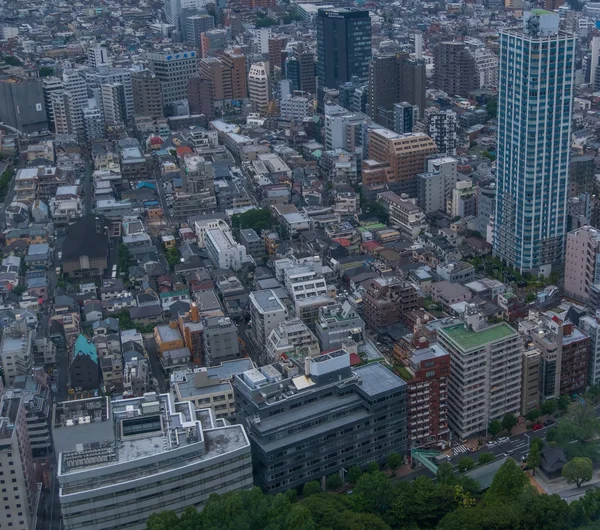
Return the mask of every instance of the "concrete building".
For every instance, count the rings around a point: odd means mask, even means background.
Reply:
[[[458,161],[452,157],[435,157],[427,160],[427,172],[417,175],[417,203],[426,214],[439,211],[446,212],[448,200],[451,200],[453,190],[458,177]]]
[[[279,362],[283,356],[288,359],[292,359],[301,364],[305,359],[320,355],[321,351],[317,338],[307,326],[298,318],[292,318],[281,323],[274,329],[270,332],[266,345],[266,351],[267,359],[269,363]]]
[[[358,344],[364,342],[365,323],[351,304],[347,301],[342,304],[337,303],[320,308],[318,320],[315,327],[315,332],[321,347],[321,351],[328,351],[341,348],[344,342],[351,340]]]
[[[479,79],[475,60],[463,42],[442,42],[434,48],[434,70],[433,83],[434,87],[445,92],[451,97],[458,96],[467,96],[470,92],[479,88]]]
[[[42,89],[48,122],[51,131],[54,130],[54,111],[52,103],[52,93],[62,91],[64,87],[62,79],[55,76],[50,76],[42,78]]]
[[[382,328],[400,322],[403,316],[418,308],[418,296],[416,291],[413,286],[397,277],[381,277],[375,278],[370,281],[363,299],[363,317],[366,323],[374,329],[379,331]]]
[[[234,101],[242,100],[248,98],[247,81],[246,56],[236,51],[226,51],[218,57],[203,58],[200,62],[200,77],[211,81],[211,97],[213,102],[220,106],[227,105]]]
[[[522,363],[522,382],[521,415],[526,416],[530,411],[539,409],[540,403],[540,389],[539,391],[540,382],[541,352],[537,349],[530,349],[523,352]]]
[[[393,104],[393,130],[399,134],[412,133],[414,126],[418,119],[419,114],[419,110],[418,106],[405,102]]]
[[[106,125],[113,125],[126,123],[128,119],[124,84],[116,83],[110,83],[100,85],[103,114]]]
[[[36,520],[36,515],[41,494],[41,484],[36,484],[34,472],[33,458],[27,426],[27,416],[28,412],[23,397],[8,389],[5,394],[0,397],[0,465],[2,493],[2,510],[0,510],[0,527],[21,530],[33,530],[37,529]]]
[[[439,344],[451,354],[451,369],[448,393],[448,418],[450,427],[461,439],[486,430],[491,420],[500,419],[506,414],[518,414],[521,406],[521,384],[523,344],[519,333],[505,323],[490,326],[486,326],[481,315],[476,312],[465,315],[466,323],[440,329],[437,334]]]
[[[490,50],[484,47],[480,47],[470,52],[474,59],[478,82],[478,88],[483,89],[490,89],[497,88],[498,84],[498,79],[499,63],[497,55]]]
[[[196,51],[185,51],[174,54],[149,53],[147,57],[150,70],[154,73],[161,83],[163,102],[163,107],[179,101],[187,100],[187,85],[190,78],[198,75],[198,59],[196,55]]]
[[[593,285],[600,283],[600,230],[587,225],[568,233],[566,239],[564,290],[566,295],[580,302],[586,303],[589,301],[591,289]]]
[[[34,365],[33,342],[33,335],[31,330],[25,325],[25,321],[17,321],[13,326],[4,329],[0,345],[0,357],[5,383],[10,386],[17,376],[29,376]]]
[[[345,350],[338,350],[306,361],[306,370],[302,370],[291,361],[248,371],[234,378],[237,421],[247,426],[252,446],[256,485],[271,493],[276,493],[300,486],[312,480],[319,480],[354,465],[363,466],[370,462],[381,462],[392,452],[403,454],[407,448],[406,411],[406,383],[377,362],[351,370],[350,356]],[[374,420],[378,425],[377,430],[372,429]]]
[[[466,217],[471,217],[475,215],[477,210],[477,189],[473,187],[473,183],[470,179],[458,180],[452,192],[451,201],[447,209],[447,213],[453,218],[459,217],[462,219]]]
[[[263,290],[250,293],[249,299],[252,331],[255,339],[258,345],[266,346],[267,340],[272,330],[287,319],[288,315],[288,311],[273,290]]]
[[[427,134],[420,133],[399,134],[387,129],[369,129],[368,158],[389,164],[380,182],[395,185],[397,193],[406,193],[410,196],[416,196],[417,188],[416,176],[425,169],[425,161],[428,156],[437,152],[437,147],[435,143]]]
[[[579,319],[579,327],[590,339],[589,369],[588,374],[588,385],[596,385],[600,383],[600,321],[597,316],[591,316],[587,315]]]
[[[224,317],[210,317],[203,320],[204,336],[204,347],[205,361],[208,366],[212,366],[227,361],[236,359],[241,356],[236,325],[230,318]]]
[[[139,72],[133,73],[131,77],[132,85],[132,91],[135,115],[138,116],[149,116],[153,118],[159,118],[164,116],[163,99],[162,84],[161,79],[151,72],[146,70]]]
[[[475,267],[467,262],[459,261],[443,264],[439,264],[436,268],[436,274],[441,278],[451,283],[458,283],[463,285],[475,281]]]
[[[276,37],[269,37],[268,42],[268,51],[270,75],[274,77],[276,70],[280,75],[283,68],[284,52],[287,41],[287,37],[282,37],[278,36]]]
[[[263,115],[266,113],[271,97],[271,90],[270,83],[268,62],[260,62],[251,65],[248,75],[248,90],[249,98],[256,110]]]
[[[88,64],[95,69],[101,66],[110,66],[110,61],[108,51],[105,47],[99,46],[88,48],[87,53]]]
[[[46,111],[44,94],[41,79],[25,79],[12,77],[0,79],[0,120],[7,125],[15,128],[25,134],[38,133],[48,130],[48,117]]]
[[[143,530],[151,513],[169,510],[181,514],[189,505],[201,509],[210,495],[252,487],[252,467],[249,442],[242,425],[221,426],[208,409],[197,411],[191,402],[175,403],[170,394],[148,393],[139,398],[110,400],[104,397],[58,403],[55,409],[53,434],[58,460],[59,499],[64,530],[114,530],[118,529]]]
[[[283,118],[300,122],[305,118],[309,116],[310,108],[310,101],[307,97],[299,96],[288,96],[280,100],[280,116]]]
[[[418,206],[409,200],[405,200],[393,191],[386,191],[377,195],[378,200],[388,212],[388,224],[399,231],[402,235],[412,240],[416,240],[422,231],[426,230],[428,226],[426,221],[425,214]]]
[[[205,236],[206,249],[211,260],[215,266],[220,268],[238,270],[242,267],[244,263],[250,262],[252,258],[246,255],[246,248],[242,245],[236,242],[230,232],[216,229],[207,229]]]
[[[436,145],[440,154],[448,156],[455,156],[458,141],[457,128],[457,113],[451,110],[432,112],[427,115],[427,134],[432,138]]]
[[[442,444],[447,444],[450,438],[450,430],[448,424],[448,388],[450,373],[450,354],[439,344],[428,346],[424,341],[421,348],[413,350],[402,360],[404,369],[400,375],[406,380],[408,387],[408,420],[409,442],[410,446],[415,448],[432,447],[438,447]]]
[[[494,228],[494,253],[503,260],[520,270],[549,275],[553,265],[563,261],[567,219],[568,175],[570,151],[571,121],[575,75],[575,37],[559,30],[559,14],[534,11],[524,13],[524,31],[505,30],[500,32],[500,78],[498,98],[498,144],[496,166],[497,189]],[[563,112],[554,113],[550,107],[539,101],[555,100],[557,106],[563,108]],[[524,112],[529,116],[526,121],[521,120]]]
[[[227,29],[210,29],[210,30],[203,32],[200,37],[202,57],[204,58],[216,55],[227,47]]]
[[[183,41],[190,47],[196,49],[202,49],[202,34],[214,28],[214,17],[205,13],[201,14],[195,14],[186,16],[181,20],[182,34],[185,33]]]
[[[265,254],[265,246],[263,241],[256,232],[252,229],[241,229],[239,237],[241,243],[246,249],[247,254],[254,258],[262,258]]]

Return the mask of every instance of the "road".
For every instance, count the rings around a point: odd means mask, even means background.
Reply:
[[[169,384],[162,369],[156,350],[156,346],[154,338],[149,334],[144,335],[144,343],[147,353],[152,375],[156,380],[158,384],[160,393],[164,393],[167,392],[169,388]]]
[[[86,214],[92,214],[93,198],[92,179],[92,175],[94,168],[93,162],[89,159],[89,155],[85,154],[86,159],[83,179],[84,201],[84,209]]]

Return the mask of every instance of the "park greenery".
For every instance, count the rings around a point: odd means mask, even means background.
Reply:
[[[422,530],[430,529],[449,530],[563,530],[597,528],[600,521],[600,489],[590,489],[579,499],[569,504],[557,495],[539,494],[530,484],[527,476],[512,459],[508,459],[497,472],[489,490],[481,492],[476,482],[463,475],[455,475],[450,464],[441,465],[435,480],[420,476],[412,481],[400,481],[370,466],[370,472],[362,473],[351,467],[346,475],[348,490],[323,492],[317,481],[307,483],[300,494],[295,490],[270,496],[265,494],[258,488],[211,496],[202,512],[189,507],[179,518],[174,512],[164,512],[152,515],[147,524],[147,530]],[[330,476],[326,483],[333,482]]]
[[[261,230],[273,228],[273,220],[271,211],[267,209],[253,209],[241,214],[236,214],[232,216],[232,227],[237,230],[242,229],[254,229],[260,236]]]
[[[4,201],[7,195],[12,177],[13,172],[12,167],[9,166],[4,170],[0,176],[0,201]]]

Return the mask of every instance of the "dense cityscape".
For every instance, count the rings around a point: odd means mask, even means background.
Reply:
[[[560,530],[600,528],[600,3],[571,0],[399,1],[391,3],[360,0],[123,0],[6,2],[0,8],[0,530]]]

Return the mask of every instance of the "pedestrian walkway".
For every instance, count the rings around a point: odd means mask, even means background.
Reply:
[[[456,456],[462,453],[469,453],[469,449],[465,444],[461,444],[452,448],[452,456]]]

